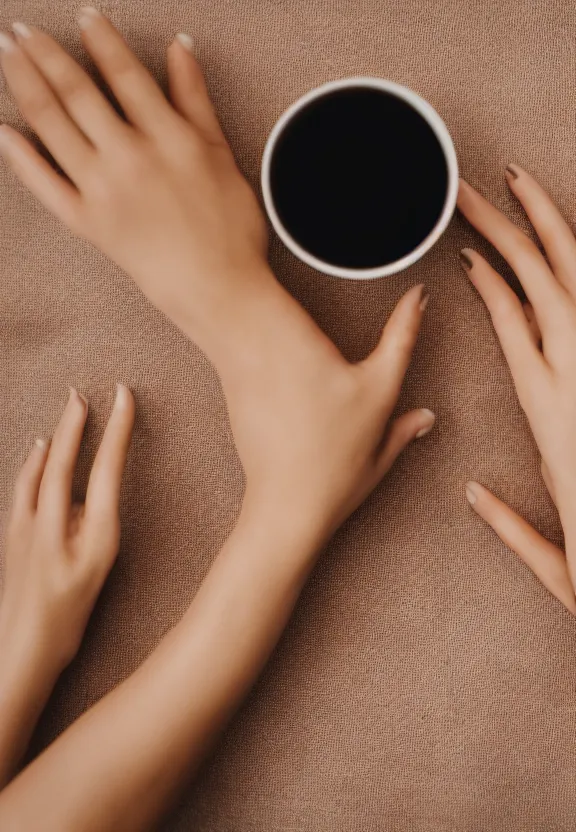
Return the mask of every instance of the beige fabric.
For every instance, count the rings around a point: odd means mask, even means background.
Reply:
[[[276,273],[351,359],[369,351],[394,303],[407,287],[424,279],[432,295],[421,339],[400,407],[427,406],[438,412],[437,429],[409,451],[383,485],[338,534],[310,581],[284,638],[253,695],[165,828],[171,832],[465,832],[559,832],[576,826],[575,744],[576,634],[573,620],[470,510],[462,486],[469,476],[484,482],[555,540],[561,539],[558,520],[539,477],[537,454],[486,313],[458,265],[455,252],[464,245],[490,250],[458,216],[440,242],[420,263],[392,279],[357,284],[323,276],[300,264],[274,239],[270,253]],[[72,238],[0,167],[0,423],[3,428],[0,510],[8,507],[13,478],[34,437],[51,433],[72,383],[88,396],[92,406],[79,490],[108,412],[116,379],[128,383],[137,396],[139,415],[125,485],[123,550],[92,621],[80,656],[58,687],[37,735],[36,750],[47,743],[82,711],[136,667],[186,607],[231,526],[241,498],[242,480],[217,379],[204,357],[146,302],[129,280],[87,245]],[[576,13],[570,0],[349,0],[213,0],[209,2],[110,0],[100,4],[159,78],[164,76],[164,50],[177,30],[193,33],[224,128],[249,179],[256,184],[265,137],[284,107],[317,83],[351,74],[376,74],[410,86],[436,106],[452,133],[464,176],[523,226],[527,223],[504,183],[503,165],[514,160],[538,176],[574,223]],[[0,27],[18,18],[46,28],[79,56],[73,0],[2,0]],[[0,119],[21,124],[9,96],[1,90]]]

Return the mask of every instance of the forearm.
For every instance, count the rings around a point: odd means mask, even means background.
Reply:
[[[45,832],[123,830],[128,831],[150,829],[187,777],[194,771],[204,754],[249,690],[280,636],[306,578],[315,561],[320,541],[292,529],[285,521],[274,529],[268,521],[245,511],[181,622],[168,634],[158,648],[134,675],[85,714],[33,763],[0,795],[0,827],[15,831],[42,827]]]
[[[8,618],[4,609],[0,608],[0,790],[4,787],[14,775],[26,751],[33,731],[51,693],[59,673],[51,663],[49,657],[38,641],[34,641],[26,634],[21,633]]]

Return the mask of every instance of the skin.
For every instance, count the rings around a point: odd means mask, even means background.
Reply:
[[[73,388],[51,444],[42,438],[36,441],[17,478],[7,529],[3,592],[0,613],[0,787],[9,781],[24,753],[33,730],[60,673],[73,659],[80,645],[91,611],[117,555],[120,541],[119,496],[122,474],[129,446],[134,418],[134,400],[128,388],[119,384],[114,406],[91,472],[85,503],[72,503],[72,482],[88,410],[87,402]]]
[[[435,415],[423,408],[391,419],[428,300],[420,284],[400,298],[372,355],[354,365],[347,362],[304,310],[277,282],[266,261],[266,224],[256,198],[238,170],[209,101],[198,63],[179,39],[168,50],[171,105],[105,17],[89,11],[81,19],[83,42],[127,115],[124,122],[70,57],[47,34],[19,27],[18,43],[5,35],[0,40],[2,69],[23,115],[70,179],[59,177],[26,140],[10,127],[0,126],[0,152],[23,183],[74,232],[93,242],[132,276],[147,296],[206,351],[220,375],[238,451],[246,474],[245,496],[237,525],[180,624],[165,639],[140,670],[86,714],[4,789],[0,797],[0,827],[14,829],[150,829],[253,685],[285,625],[305,579],[332,533],[378,484],[405,446],[431,429]],[[50,630],[57,607],[49,606],[39,628]],[[27,715],[8,712],[7,718],[27,731]],[[8,585],[1,604],[8,608],[24,601],[10,600]],[[15,683],[12,702],[22,690],[22,681]]]
[[[433,426],[433,413],[416,410],[388,424],[410,357],[425,306],[422,287],[414,287],[399,302],[375,351],[364,361],[351,366],[277,282],[266,263],[265,224],[256,199],[238,171],[213,112],[197,62],[178,40],[169,49],[171,106],[105,18],[90,11],[82,20],[84,43],[128,116],[121,122],[84,74],[48,36],[30,30],[19,37],[19,46],[5,40],[1,66],[22,113],[71,179],[60,179],[25,140],[8,127],[0,128],[1,153],[22,181],[75,233],[92,241],[132,276],[148,297],[206,351],[220,373],[238,449],[246,474],[246,493],[238,523],[185,616],[137,672],[82,717],[0,794],[0,825],[9,829],[99,830],[151,828],[222,729],[253,682],[277,640],[321,548],[333,532],[375,486],[407,443]],[[544,296],[532,278],[536,254],[501,214],[462,183],[459,208],[530,283],[535,320],[529,323],[521,306],[516,330],[523,351],[522,326],[531,333],[531,357],[537,354],[535,322],[543,333],[554,295]],[[478,490],[474,506],[522,555],[521,532],[536,534],[486,492]],[[509,326],[496,324],[505,303],[516,309],[502,281],[490,287],[477,255],[470,253],[474,263],[470,274],[491,310],[509,362]],[[554,455],[541,447],[560,508],[570,498],[561,485],[571,477],[552,464]],[[493,511],[481,513],[490,498]],[[505,537],[502,522],[510,520]]]
[[[463,264],[472,282],[485,302],[510,369],[520,403],[525,413],[541,455],[544,481],[557,507],[564,532],[566,549],[565,553],[543,537],[525,521],[479,483],[467,483],[467,496],[472,507],[525,562],[551,592],[572,614],[576,614],[576,526],[573,507],[576,496],[576,339],[576,240],[572,231],[547,193],[530,174],[517,165],[510,165],[506,174],[508,184],[522,205],[544,249],[545,256],[528,236],[468,184],[462,182],[457,205],[465,217],[500,253],[515,272],[525,291],[529,304],[523,308],[518,298],[505,281],[481,255],[471,249],[462,250],[473,265]]]

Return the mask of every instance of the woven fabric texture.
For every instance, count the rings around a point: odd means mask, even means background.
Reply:
[[[393,279],[350,283],[322,275],[296,261],[274,237],[270,256],[277,275],[351,360],[369,352],[395,302],[409,286],[424,280],[431,295],[423,331],[398,408],[431,407],[439,417],[434,432],[408,450],[382,485],[337,534],[306,588],[286,634],[250,698],[163,829],[172,832],[558,832],[576,826],[576,631],[572,618],[469,509],[463,483],[472,477],[492,488],[554,541],[562,540],[557,516],[539,475],[538,455],[485,309],[458,264],[456,253],[464,244],[477,248],[512,280],[501,258],[457,215],[446,233],[425,259]],[[122,551],[90,624],[80,655],[59,683],[34,740],[36,752],[136,667],[182,614],[233,524],[242,494],[242,472],[233,447],[218,378],[206,358],[148,303],[126,276],[88,245],[73,238],[0,166],[0,422],[3,434],[0,474],[0,510],[8,509],[12,483],[34,437],[51,434],[71,383],[90,399],[91,411],[77,485],[81,493],[119,379],[135,391],[139,414],[123,492]],[[263,144],[277,117],[295,98],[321,82],[349,75],[378,75],[412,87],[438,110],[453,135],[463,175],[526,230],[530,226],[503,179],[505,163],[517,161],[540,179],[572,223],[576,223],[574,153],[576,138],[576,10],[569,0],[217,0],[104,0],[100,5],[164,85],[166,47],[178,30],[192,33],[222,124],[244,172],[257,188]],[[19,18],[48,30],[82,60],[73,0],[2,0],[0,28]],[[23,125],[4,86],[0,91],[0,121]]]

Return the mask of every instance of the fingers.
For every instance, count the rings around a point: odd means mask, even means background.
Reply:
[[[430,432],[435,422],[435,414],[430,410],[423,408],[418,410],[414,410],[402,415],[391,424],[384,444],[378,456],[377,465],[378,479],[382,478],[390,469],[399,455],[413,440],[418,439]]]
[[[74,182],[78,180],[95,159],[95,150],[65,111],[47,82],[24,51],[8,35],[0,34],[0,61],[7,83],[24,118],[60,166]]]
[[[90,475],[86,500],[86,517],[88,523],[105,524],[116,517],[118,512],[122,477],[130,444],[135,414],[135,404],[131,391],[125,386],[119,384],[113,409]]]
[[[188,35],[181,33],[175,39],[168,50],[168,73],[170,96],[175,109],[191,124],[200,131],[204,138],[210,142],[227,144],[208,92],[201,68],[194,54],[194,46],[192,38]]]
[[[73,478],[88,411],[87,403],[73,387],[66,407],[54,434],[41,485],[38,501],[38,509],[61,528],[65,527],[68,521],[71,504]]]
[[[360,364],[372,375],[377,394],[382,400],[387,408],[392,409],[399,395],[406,371],[409,365],[417,339],[423,315],[427,305],[429,296],[425,292],[424,284],[416,285],[402,297],[393,311],[384,329],[379,343],[372,353]]]
[[[79,19],[84,45],[118,101],[129,121],[143,132],[150,135],[157,133],[170,117],[175,115],[157,83],[132,52],[120,34],[102,14],[92,7],[85,7],[81,12]]]
[[[485,303],[512,374],[519,394],[522,398],[529,385],[533,385],[535,375],[546,370],[545,360],[534,339],[533,331],[528,321],[520,300],[508,284],[488,263],[483,257],[472,249],[466,248],[462,250],[460,260],[463,267]]]
[[[529,327],[530,333],[536,346],[540,351],[542,343],[542,336],[534,312],[533,308],[530,303],[526,302],[522,305],[523,307],[524,313]]]
[[[469,482],[466,486],[467,498],[472,507],[492,528],[504,543],[518,555],[534,573],[548,590],[572,613],[576,615],[576,601],[564,553],[557,547],[543,537],[522,518],[477,482]]]
[[[13,516],[28,516],[36,510],[39,491],[48,455],[49,443],[43,439],[37,439],[18,475],[15,485],[12,508]]]
[[[0,154],[22,183],[44,206],[71,229],[75,230],[79,219],[81,204],[81,199],[77,190],[54,170],[51,166],[21,134],[6,125],[0,125]]]
[[[101,147],[109,145],[115,141],[127,127],[117,115],[110,104],[87,74],[65,50],[48,35],[39,30],[17,22],[13,27],[20,46],[53,90],[62,106],[84,135],[88,137],[94,146]]]
[[[517,165],[509,165],[506,171],[506,178],[510,188],[522,205],[543,246],[555,276],[574,298],[576,298],[576,240],[572,231],[549,195],[533,177]]]
[[[547,329],[553,333],[566,301],[566,292],[556,279],[535,243],[519,228],[464,180],[460,180],[458,199],[458,207],[467,219],[504,257],[517,275],[535,311],[545,342],[547,335]]]

